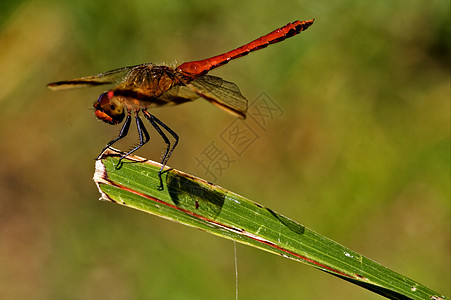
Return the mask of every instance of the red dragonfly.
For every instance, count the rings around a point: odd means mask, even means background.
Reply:
[[[210,71],[232,60],[286,39],[303,31],[313,24],[314,19],[304,21],[297,21],[288,24],[243,46],[222,54],[207,59],[183,63],[177,67],[159,66],[149,63],[121,68],[92,76],[50,83],[48,87],[54,90],[58,90],[109,84],[116,84],[112,89],[101,94],[99,98],[94,103],[95,115],[106,123],[115,125],[125,121],[118,136],[107,144],[97,158],[98,160],[105,150],[127,135],[131,122],[131,114],[134,116],[139,137],[139,144],[135,147],[121,156],[119,163],[124,158],[140,148],[149,141],[150,136],[138,114],[141,110],[144,116],[161,136],[167,146],[161,162],[162,166],[159,172],[160,184],[158,188],[162,189],[162,174],[165,166],[179,140],[178,135],[164,123],[148,112],[148,108],[169,105],[174,105],[202,98],[237,116],[245,118],[247,110],[247,101],[235,84],[214,76],[205,75]],[[163,129],[173,137],[175,141],[172,146]]]

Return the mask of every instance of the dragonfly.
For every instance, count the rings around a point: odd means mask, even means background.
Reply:
[[[179,141],[179,136],[168,126],[148,111],[151,108],[172,105],[176,105],[202,98],[228,112],[245,119],[247,110],[247,101],[235,84],[215,76],[207,75],[208,72],[227,63],[232,60],[266,47],[271,44],[278,43],[303,31],[313,24],[314,19],[304,21],[297,21],[290,23],[238,48],[210,58],[196,61],[185,62],[174,68],[167,66],[148,63],[116,69],[96,75],[61,81],[51,83],[46,86],[53,90],[62,90],[85,87],[114,84],[114,87],[100,95],[93,105],[96,117],[109,124],[116,125],[125,121],[117,137],[108,142],[96,159],[100,159],[104,151],[127,135],[134,116],[139,138],[139,144],[127,152],[122,153],[117,166],[119,166],[124,158],[139,149],[149,141],[150,136],[139,115],[140,111],[166,143],[166,149],[163,155],[159,172],[159,189],[163,189],[162,174],[167,163]],[[169,138],[168,134],[174,139],[172,144]]]

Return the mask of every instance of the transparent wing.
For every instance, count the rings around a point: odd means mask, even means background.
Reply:
[[[231,82],[226,81],[218,77],[207,75],[203,75],[185,85],[189,87],[199,95],[214,104],[227,111],[244,118],[246,117],[247,107],[247,100],[241,93],[237,85]]]
[[[53,90],[58,90],[79,88],[118,83],[122,81],[132,69],[137,66],[131,66],[129,67],[125,67],[113,70],[93,76],[83,77],[75,79],[68,80],[51,83],[46,86]]]
[[[200,97],[193,89],[186,86],[180,85],[173,85],[169,90],[164,93],[159,97],[152,100],[150,107],[156,107],[166,105],[176,105],[184,103],[190,101],[194,101],[200,98]]]

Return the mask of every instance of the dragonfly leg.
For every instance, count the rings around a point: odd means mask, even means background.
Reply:
[[[138,112],[135,112],[135,118],[139,137],[140,141],[138,145],[131,150],[124,154],[123,154],[119,160],[118,165],[119,166],[122,160],[122,159],[136,151],[149,141],[150,137],[142,121],[138,115]]]
[[[160,135],[163,139],[167,146],[166,150],[164,154],[161,162],[162,166],[159,172],[160,185],[159,189],[163,189],[162,179],[162,175],[164,168],[166,164],[173,152],[179,141],[179,136],[171,129],[165,124],[153,115],[148,112],[147,110],[143,110],[144,116],[148,119],[151,124]],[[171,143],[166,135],[160,127],[160,126],[168,132],[175,140],[175,141],[171,148]]]
[[[99,160],[103,152],[119,140],[125,137],[128,133],[130,127],[131,119],[130,113],[128,113],[125,121],[123,126],[122,127],[118,136],[107,144],[103,149],[99,155],[96,159],[97,160]]]

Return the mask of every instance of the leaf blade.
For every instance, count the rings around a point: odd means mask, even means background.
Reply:
[[[161,164],[130,155],[118,169],[117,164],[121,154],[108,149],[96,163],[95,181],[104,199],[168,219],[192,227],[273,253],[302,262],[392,299],[449,299],[408,278],[390,270],[371,260],[319,234],[292,220],[241,196],[206,181],[176,170],[165,169],[164,190],[157,190],[159,183],[158,174]]]

